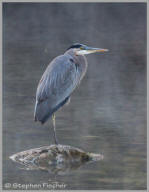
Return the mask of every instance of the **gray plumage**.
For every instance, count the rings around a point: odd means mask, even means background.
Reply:
[[[49,64],[40,81],[37,88],[36,97],[36,102],[35,106],[34,117],[35,121],[40,121],[41,123],[45,123],[52,115],[57,110],[66,103],[74,90],[84,76],[86,72],[87,66],[87,61],[84,55],[76,55],[75,49],[71,48],[69,50],[64,53],[64,54],[57,57]]]
[[[64,54],[57,57],[49,64],[40,81],[37,88],[36,97],[34,116],[35,121],[39,121],[43,124],[44,123],[52,116],[53,124],[53,128],[54,138],[55,144],[58,144],[58,140],[56,134],[55,116],[55,112],[66,103],[70,100],[70,97],[72,93],[76,87],[80,82],[84,76],[86,72],[87,68],[87,61],[84,55],[87,54],[98,52],[103,52],[107,51],[107,49],[95,48],[89,47],[85,45],[77,43],[68,48],[66,52]]]

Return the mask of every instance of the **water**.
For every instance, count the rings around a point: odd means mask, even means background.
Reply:
[[[3,107],[3,184],[9,183],[28,184],[39,184],[57,182],[60,184],[65,184],[65,189],[146,189],[146,77],[146,3],[113,3],[85,4],[79,3],[57,4],[27,4],[5,3],[3,7]],[[61,144],[69,145],[80,148],[89,152],[100,153],[104,155],[104,159],[98,162],[87,164],[73,169],[69,169],[63,173],[58,175],[51,172],[38,170],[30,171],[26,171],[9,159],[9,155],[25,150],[42,146],[48,145],[53,143],[51,126],[52,126],[51,120],[43,126],[33,121],[33,112],[34,108],[36,87],[41,76],[49,62],[56,56],[63,53],[73,42],[80,42],[90,46],[106,48],[110,50],[107,54],[94,54],[87,56],[89,65],[87,73],[80,85],[75,91],[72,96],[70,104],[56,113],[56,117],[57,135]]]

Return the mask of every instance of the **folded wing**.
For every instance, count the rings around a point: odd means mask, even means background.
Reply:
[[[34,117],[36,121],[40,121],[42,123],[46,122],[56,110],[58,110],[61,106],[65,104],[69,98],[71,94],[79,82],[80,78],[80,74],[78,69],[72,59],[67,56],[63,55],[61,55],[54,59],[49,65],[43,75],[41,79],[37,88],[36,97],[36,102],[35,106]]]

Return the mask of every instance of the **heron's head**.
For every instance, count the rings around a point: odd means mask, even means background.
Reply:
[[[76,55],[83,55],[92,53],[101,52],[106,52],[109,50],[107,49],[99,48],[95,48],[87,46],[82,44],[77,43],[75,44],[74,44],[66,50],[73,49],[74,49],[76,53]]]

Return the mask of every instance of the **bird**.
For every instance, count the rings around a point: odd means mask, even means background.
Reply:
[[[56,133],[55,114],[55,112],[61,108],[64,105],[70,101],[71,94],[72,94],[75,89],[80,83],[86,73],[88,64],[85,55],[93,53],[101,52],[105,52],[109,50],[107,49],[90,47],[86,45],[78,43],[76,43],[72,45],[63,53],[65,54],[60,55],[53,59],[47,67],[40,80],[37,87],[36,95],[36,99],[34,111],[34,121],[39,121],[42,125],[46,122],[51,118],[52,118],[53,124],[53,131],[54,141],[57,146],[59,144]]]

